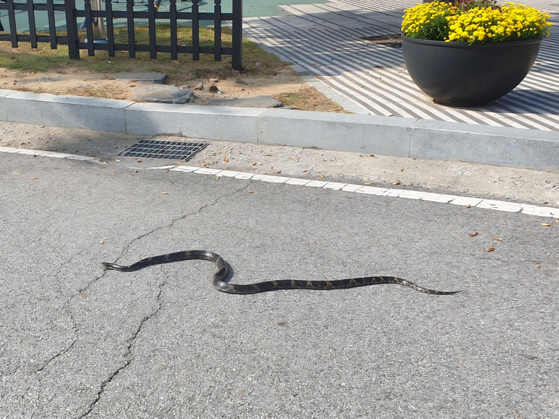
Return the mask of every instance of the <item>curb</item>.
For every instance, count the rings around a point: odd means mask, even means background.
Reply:
[[[143,103],[120,100],[32,93],[8,90],[0,90],[0,117],[1,121],[151,136],[165,134],[178,135],[209,140],[233,141],[266,145],[281,145],[394,156],[438,160],[453,160],[533,169],[545,171],[559,171],[559,132],[529,130],[416,119],[387,117],[357,114],[343,114],[275,109],[243,108]]]

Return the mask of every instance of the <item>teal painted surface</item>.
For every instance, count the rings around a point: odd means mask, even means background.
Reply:
[[[243,17],[252,17],[280,16],[285,14],[279,6],[284,5],[307,4],[325,3],[329,0],[243,0]],[[23,11],[17,11],[16,16],[16,20],[17,32],[28,32],[29,28],[27,12]],[[42,11],[36,11],[35,15],[37,31],[48,31],[48,20],[46,12]],[[65,18],[63,12],[56,12],[55,18],[57,29],[61,30],[65,29]],[[213,1],[202,1],[199,3],[201,12],[213,12]],[[187,12],[191,10],[191,2],[183,2],[179,0],[177,4],[178,11]],[[120,0],[112,3],[114,10],[126,10],[126,1]],[[2,11],[0,19],[5,29],[9,31],[9,24],[6,11]],[[222,12],[228,13],[232,11],[232,2],[225,0],[222,3]],[[134,9],[138,11],[143,11],[147,10],[147,0],[142,3],[138,2]],[[164,11],[169,11],[169,0],[163,0],[159,10]],[[126,19],[116,19],[113,21],[115,26],[126,26]],[[147,26],[147,20],[141,19],[137,19],[135,23],[138,26]],[[76,5],[79,9],[83,8],[83,0],[77,0]],[[201,26],[212,26],[213,22],[201,22]],[[189,25],[191,21],[183,21],[182,24]]]

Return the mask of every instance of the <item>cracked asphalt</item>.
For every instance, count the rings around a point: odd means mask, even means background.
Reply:
[[[559,325],[557,296],[559,289],[559,225],[552,219],[436,203],[159,170],[129,170],[125,162],[108,161],[104,164],[8,154],[0,157],[0,417],[11,418],[468,418],[559,418]],[[102,261],[130,264],[145,257],[189,249],[212,250],[232,265],[232,282],[243,283],[275,279],[332,279],[376,275],[399,276],[429,288],[463,291],[455,296],[428,296],[395,284],[324,292],[291,290],[252,295],[233,295],[217,292],[210,283],[216,267],[207,261],[188,261],[156,266],[130,273],[103,270]]]

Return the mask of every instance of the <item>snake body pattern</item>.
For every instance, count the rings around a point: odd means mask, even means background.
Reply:
[[[270,291],[290,289],[323,290],[331,290],[382,284],[398,284],[426,294],[441,295],[452,295],[461,291],[453,291],[447,292],[428,289],[417,285],[401,278],[384,276],[362,277],[338,280],[311,281],[299,280],[276,280],[260,282],[246,285],[232,284],[224,281],[228,273],[227,265],[221,256],[213,252],[201,250],[192,250],[166,254],[143,259],[129,266],[119,265],[114,263],[102,262],[106,269],[127,272],[139,270],[149,266],[187,260],[205,260],[214,262],[218,270],[213,277],[213,284],[216,289],[223,292],[234,294],[252,294]]]

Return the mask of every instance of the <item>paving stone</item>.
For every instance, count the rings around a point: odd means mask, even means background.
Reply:
[[[133,99],[136,100],[159,103],[184,104],[190,102],[194,102],[195,98],[193,92],[189,90],[184,90],[174,86],[151,84],[141,84],[136,86],[133,91]]]
[[[246,107],[267,108],[277,108],[284,107],[283,103],[280,102],[274,99],[270,96],[261,95],[250,98],[219,99],[208,100],[208,104],[214,106]]]
[[[130,81],[134,80],[138,82],[142,82],[155,83],[162,84],[168,76],[162,73],[142,73],[125,72],[121,73],[117,73],[110,75],[118,80],[125,81]]]

